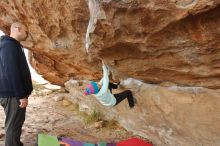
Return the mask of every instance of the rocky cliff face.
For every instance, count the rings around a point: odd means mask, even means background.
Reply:
[[[31,50],[29,59],[34,68],[46,79],[55,84],[63,85],[67,81],[71,79],[82,80],[93,80],[97,81],[102,76],[101,65],[101,60],[105,60],[110,67],[114,77],[119,80],[129,77],[141,80],[146,83],[156,84],[160,86],[171,86],[175,85],[188,87],[197,86],[220,89],[220,56],[220,27],[220,0],[156,0],[152,1],[146,0],[79,0],[75,1],[65,0],[38,0],[22,1],[2,0],[0,3],[0,29],[8,34],[10,24],[14,21],[20,21],[26,24],[30,32],[28,40],[22,44]],[[217,138],[212,140],[211,136],[219,134],[212,129],[220,129],[217,125],[212,127],[204,122],[202,131],[187,131],[184,124],[175,125],[174,123],[181,119],[183,124],[185,119],[190,119],[203,111],[209,110],[209,106],[219,103],[219,99],[205,94],[203,98],[200,96],[191,97],[186,90],[187,104],[192,104],[194,100],[201,102],[201,105],[191,107],[195,114],[191,114],[188,110],[181,110],[186,106],[178,106],[178,103],[185,102],[184,98],[180,97],[180,102],[173,99],[166,93],[162,92],[160,96],[164,103],[158,105],[152,102],[148,102],[147,98],[149,93],[147,89],[142,92],[138,100],[145,103],[139,105],[140,109],[133,112],[137,114],[143,109],[156,114],[165,105],[169,108],[168,103],[177,104],[169,110],[175,112],[168,121],[166,114],[162,112],[159,117],[152,121],[151,126],[157,120],[158,124],[162,119],[161,125],[155,128],[162,130],[162,134],[154,128],[154,133],[145,128],[142,132],[144,136],[154,140],[153,142],[161,141],[157,144],[173,143],[171,139],[179,137],[182,143],[191,141],[193,143],[194,139],[208,141],[220,142]],[[164,138],[162,127],[169,131],[168,127],[172,127],[172,131],[169,139],[160,140]],[[146,122],[151,119],[141,115],[139,120],[147,123],[146,126],[150,126],[149,122]],[[196,129],[196,125],[189,124],[188,128]],[[207,132],[209,129],[210,135],[202,135],[201,132]],[[204,121],[210,115],[203,115]],[[134,90],[135,94],[139,94],[139,90]],[[192,119],[191,123],[196,123],[196,119]],[[213,113],[211,119],[218,115]],[[154,139],[156,132],[159,136]],[[133,127],[133,131],[139,130]],[[206,103],[209,99],[211,104]],[[116,114],[121,111],[116,110]],[[154,108],[149,108],[154,105]],[[175,133],[176,137],[172,134]]]
[[[87,0],[70,1],[66,0],[50,1],[41,0],[37,1],[9,1],[5,0],[0,2],[0,28],[7,33],[11,22],[20,20],[26,24],[30,32],[29,40],[24,45],[32,50],[31,60],[32,64],[37,70],[41,74],[48,80],[61,85],[70,78],[79,79],[92,79],[97,80],[101,75],[100,67],[101,63],[100,59],[104,59],[109,65],[116,78],[131,77],[142,80],[148,83],[153,83],[172,82],[179,85],[190,86],[200,86],[212,88],[220,88],[219,49],[219,37],[220,32],[219,28],[220,14],[219,0],[157,0],[153,1],[143,0],[123,0],[119,1],[105,0]]]
[[[91,35],[90,47],[87,51],[95,56],[114,62],[113,63],[113,67],[116,71],[118,73],[153,83],[160,83],[166,81],[172,82],[183,85],[196,86],[201,86],[213,88],[219,88],[219,48],[219,32],[218,28],[220,11],[220,7],[217,5],[220,1],[202,1],[188,0],[174,1],[159,0],[155,1],[128,1],[112,2],[114,1],[99,3],[100,9],[104,11],[102,16],[92,16],[98,19]],[[93,5],[89,7],[93,10],[96,5],[94,0]]]
[[[68,97],[72,102],[80,104],[79,105],[80,110],[90,113],[94,110],[97,110],[104,115],[106,119],[115,119],[124,127],[128,130],[133,132],[150,140],[157,146],[192,146],[211,145],[216,146],[220,145],[220,126],[219,121],[220,105],[219,99],[220,90],[211,90],[198,87],[181,87],[175,86],[163,87],[145,83],[132,79],[128,79],[121,82],[121,87],[117,90],[113,92],[118,93],[126,89],[131,89],[135,98],[137,99],[137,103],[133,109],[130,109],[126,100],[113,107],[105,107],[98,102],[93,96],[83,96],[80,90],[83,83],[71,80],[65,83],[67,91],[68,90],[72,96]]]

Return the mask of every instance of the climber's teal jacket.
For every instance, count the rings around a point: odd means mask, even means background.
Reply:
[[[108,65],[107,67],[104,63],[102,67],[103,69],[103,78],[100,80],[99,85],[100,83],[102,87],[101,88],[97,94],[94,94],[94,95],[100,102],[102,104],[106,106],[114,106],[116,104],[116,100],[114,96],[110,91],[108,87],[109,85],[109,70]]]

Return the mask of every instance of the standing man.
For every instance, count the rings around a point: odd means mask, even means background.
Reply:
[[[21,131],[25,118],[26,108],[28,104],[28,98],[31,93],[33,89],[30,71],[26,60],[25,55],[20,42],[26,40],[27,36],[27,29],[24,24],[18,22],[11,24],[10,36],[5,35],[0,38],[0,103],[4,109],[6,117],[5,122],[5,130],[6,134],[5,139],[5,146],[23,146],[23,143],[20,141]]]

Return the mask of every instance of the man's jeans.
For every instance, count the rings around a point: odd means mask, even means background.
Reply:
[[[20,108],[19,106],[19,102],[17,98],[0,98],[0,103],[4,109],[5,115],[6,115],[5,124],[5,131],[6,135],[5,140],[5,146],[19,146],[23,145],[20,141],[21,131],[23,124],[25,120],[25,118],[26,108]]]

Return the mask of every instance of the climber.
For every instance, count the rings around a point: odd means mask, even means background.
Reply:
[[[103,77],[98,84],[96,82],[92,81],[86,86],[86,88],[83,93],[86,96],[90,94],[94,94],[94,96],[98,99],[100,103],[106,106],[114,106],[121,102],[122,101],[127,98],[128,102],[130,108],[133,108],[135,103],[132,94],[133,93],[129,90],[127,90],[117,94],[113,94],[111,93],[112,89],[117,89],[118,85],[118,84],[109,83],[109,68],[103,61],[103,67],[102,65],[103,71]]]

